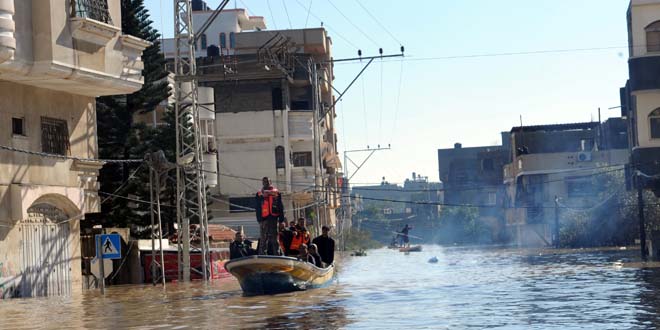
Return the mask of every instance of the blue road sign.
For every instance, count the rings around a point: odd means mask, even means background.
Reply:
[[[121,259],[121,239],[119,234],[104,234],[100,235],[96,235],[96,241],[97,257],[104,259]]]

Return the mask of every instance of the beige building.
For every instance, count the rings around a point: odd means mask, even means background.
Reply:
[[[630,146],[632,151],[631,164],[636,174],[635,187],[653,190],[656,196],[660,196],[660,180],[658,176],[660,172],[660,79],[658,73],[660,69],[660,0],[631,0],[627,15],[629,50],[629,80],[621,92],[622,114],[628,116]]]
[[[121,33],[120,0],[33,0],[0,0],[0,125],[0,146],[77,158],[97,159],[95,98],[99,96],[131,93],[140,89],[143,83],[141,53],[150,43]],[[69,294],[82,289],[79,224],[86,214],[99,211],[97,174],[102,164],[98,162],[38,156],[15,151],[0,150],[0,298]]]
[[[563,207],[583,208],[591,207],[600,202],[598,189],[593,174],[603,172],[603,168],[610,171],[623,169],[628,160],[629,152],[626,137],[625,118],[611,118],[602,124],[595,122],[515,127],[510,132],[512,162],[504,166],[504,180],[506,192],[504,202],[506,222],[511,240],[521,246],[543,246],[552,244],[555,227],[555,197]]]
[[[236,34],[235,51],[241,54],[228,57],[208,56],[199,59],[200,85],[215,88],[216,130],[219,174],[218,186],[213,192],[216,202],[212,207],[214,220],[232,226],[243,225],[251,236],[257,232],[254,210],[254,195],[261,187],[261,177],[268,176],[283,194],[287,217],[292,220],[299,216],[307,216],[314,220],[313,227],[318,228],[322,225],[336,226],[336,210],[339,206],[340,194],[337,184],[340,165],[336,145],[334,99],[332,89],[331,40],[323,28],[289,30],[242,32]],[[315,67],[319,83],[313,84]]]

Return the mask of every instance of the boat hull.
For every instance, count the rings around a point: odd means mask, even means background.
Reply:
[[[243,258],[235,259],[230,261],[225,264],[225,269],[238,279],[240,285],[245,295],[267,295],[306,290],[312,288],[322,287],[330,283],[334,275],[334,266],[330,266],[326,268],[319,268],[310,263],[304,262],[291,257],[275,256],[251,256]]]
[[[419,246],[405,247],[399,248],[399,252],[420,252],[422,251],[422,247],[421,245],[417,245]]]

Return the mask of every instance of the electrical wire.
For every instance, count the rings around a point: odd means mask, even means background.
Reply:
[[[325,27],[347,43],[348,44],[358,50],[359,48],[347,38],[346,38],[336,30],[331,28],[328,24],[324,24],[322,19],[321,19],[311,11],[311,6],[308,8],[310,9],[308,13],[321,22],[322,26]],[[307,10],[307,8],[305,8],[304,4],[301,3],[300,0],[295,0],[303,9]],[[243,2],[242,0],[240,1]]]
[[[145,163],[143,163],[135,169],[129,176],[118,188],[113,191],[113,194],[116,194],[120,192],[120,190],[124,188],[126,184],[132,180],[137,173],[142,167]],[[106,198],[101,201],[101,204],[105,204],[104,203],[112,198],[111,196],[107,196]]]
[[[307,14],[304,27],[307,28],[311,9],[313,2],[313,0],[310,0],[310,2],[309,6],[307,10]]]
[[[142,159],[96,159],[77,157],[54,154],[43,152],[38,152],[20,149],[8,146],[0,145],[0,150],[3,150],[28,154],[47,158],[54,158],[59,159],[80,161],[84,162],[107,163],[140,163],[145,161]]]
[[[291,29],[293,29],[291,21],[288,10],[286,4],[286,0],[282,0],[284,10],[286,14],[290,30]]]
[[[270,1],[268,0],[265,1],[268,7],[271,17],[273,24],[273,25],[277,31],[277,25],[275,19],[275,17],[273,13],[272,9],[270,5]],[[247,5],[246,8],[247,10]]]
[[[395,135],[397,124],[398,118],[398,114],[400,107],[400,102],[402,86],[403,74],[403,69],[404,63],[401,57],[400,67],[400,71],[398,88],[396,101],[395,108],[394,118],[392,130],[390,137],[390,144],[392,143]]]
[[[403,45],[401,41],[396,38],[376,17],[362,4],[360,0],[356,0],[355,2],[377,23],[392,39],[400,45]]]
[[[377,47],[380,45],[370,36],[366,33],[358,26],[336,6],[332,0],[328,0],[328,3],[333,7],[334,7],[337,12],[350,24],[366,38],[371,42]]]
[[[379,114],[378,134],[378,138],[377,143],[380,143],[382,138],[382,127],[383,105],[383,73],[384,75],[383,67],[383,63],[381,60],[380,67],[380,82],[379,109],[380,107]]]

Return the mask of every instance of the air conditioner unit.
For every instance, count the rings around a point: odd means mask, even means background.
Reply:
[[[590,152],[579,152],[577,156],[577,161],[580,162],[587,162],[592,160],[592,153]]]

